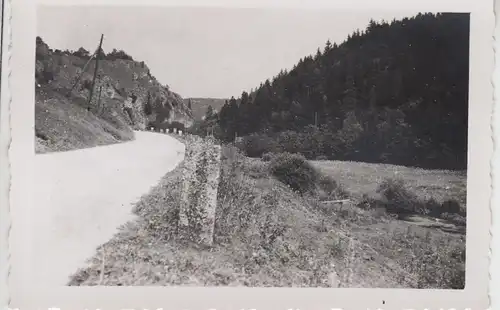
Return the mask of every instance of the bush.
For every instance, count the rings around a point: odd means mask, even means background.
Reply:
[[[173,129],[180,130],[184,132],[185,131],[185,127],[184,124],[177,121],[172,121],[168,126],[169,129]]]
[[[150,103],[148,102],[147,101],[144,105],[144,114],[147,116],[151,115],[153,113],[153,109]]]
[[[88,58],[90,57],[90,53],[85,48],[81,47],[78,50],[73,53],[73,55],[79,57],[84,58]]]
[[[342,186],[338,184],[336,180],[326,175],[320,174],[318,177],[317,185],[320,198],[331,199],[344,199],[349,197],[347,193]]]
[[[269,152],[265,153],[261,156],[262,160],[268,162],[272,160],[276,155],[276,154]]]
[[[278,180],[287,185],[293,190],[302,194],[313,191],[318,183],[320,175],[306,160],[304,156],[298,154],[282,153],[275,156],[270,163],[270,168],[272,175],[276,177]]]
[[[442,205],[441,204],[442,212],[454,214],[459,214],[461,213],[461,209],[460,204],[459,202],[453,199],[449,199],[449,200],[444,201]]]
[[[435,198],[430,198],[425,202],[423,207],[419,209],[419,213],[436,217],[440,217],[443,211],[441,204],[434,199]]]
[[[242,147],[247,156],[252,157],[261,157],[264,153],[273,152],[279,152],[280,150],[279,144],[269,136],[257,134],[253,134],[245,137],[243,139]]]
[[[367,210],[376,209],[380,206],[380,202],[377,200],[364,193],[362,196],[361,200],[358,202],[357,207]]]
[[[82,81],[82,89],[90,90],[92,86],[92,82],[90,80],[86,79]]]
[[[377,189],[377,193],[381,194],[385,204],[388,212],[398,213],[413,213],[417,212],[420,205],[419,201],[416,195],[408,190],[405,185],[403,180],[399,179],[386,179],[381,183]]]
[[[123,50],[119,50],[113,49],[112,52],[108,53],[105,57],[105,59],[110,60],[122,59],[123,60],[129,60],[133,61],[133,58],[125,52]]]

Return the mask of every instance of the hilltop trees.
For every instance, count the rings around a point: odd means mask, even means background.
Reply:
[[[122,50],[113,49],[111,52],[106,55],[105,54],[105,59],[110,60],[114,60],[118,59],[127,60],[133,61],[133,58],[125,52]]]
[[[86,58],[90,57],[90,55],[89,51],[82,47],[80,47],[77,51],[72,54],[78,57]]]
[[[340,46],[327,41],[323,49],[318,49],[314,56],[303,57],[289,72],[283,71],[273,78],[265,81],[251,94],[243,92],[239,99],[232,98],[221,110],[218,124],[221,130],[221,138],[231,141],[236,133],[240,136],[250,135],[264,137],[277,141],[286,132],[290,139],[303,140],[300,136],[315,134],[315,140],[321,141],[322,155],[329,158],[391,163],[434,168],[465,168],[467,160],[468,79],[469,65],[469,15],[457,13],[443,14],[420,14],[414,17],[390,22],[377,22],[372,20],[364,31],[355,30]],[[302,154],[319,153],[303,149]],[[312,124],[314,131],[305,129]]]

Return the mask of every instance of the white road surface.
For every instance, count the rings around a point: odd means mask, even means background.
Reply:
[[[175,139],[163,134],[147,132],[136,132],[134,141],[119,144],[66,152],[35,155],[35,201],[31,216],[33,241],[31,261],[37,265],[32,267],[40,284],[62,286],[67,284],[70,276],[86,264],[87,259],[93,256],[97,247],[111,239],[116,232],[118,227],[133,219],[132,208],[142,195],[146,194],[168,172],[174,169],[184,158],[184,145]]]

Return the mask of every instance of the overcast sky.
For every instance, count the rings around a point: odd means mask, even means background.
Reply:
[[[114,48],[124,50],[136,60],[144,60],[153,74],[162,84],[166,84],[183,97],[210,97],[219,98],[238,97],[242,91],[258,86],[262,81],[275,75],[282,69],[292,67],[301,57],[315,53],[318,47],[323,48],[327,39],[340,44],[352,30],[365,28],[371,18],[390,20],[415,15],[415,12],[360,13],[326,10],[258,9],[226,8],[119,7],[86,6],[40,6],[38,10],[38,34],[51,48],[75,50],[82,46],[91,51],[95,50],[102,32],[105,36],[103,48],[108,53]]]

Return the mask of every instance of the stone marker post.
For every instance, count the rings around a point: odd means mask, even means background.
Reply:
[[[213,238],[215,219],[215,213],[217,201],[217,194],[220,172],[220,162],[221,150],[220,146],[196,136],[187,135],[186,152],[184,164],[183,183],[180,206],[179,217],[179,232],[181,237],[202,245],[211,246],[213,243]]]

